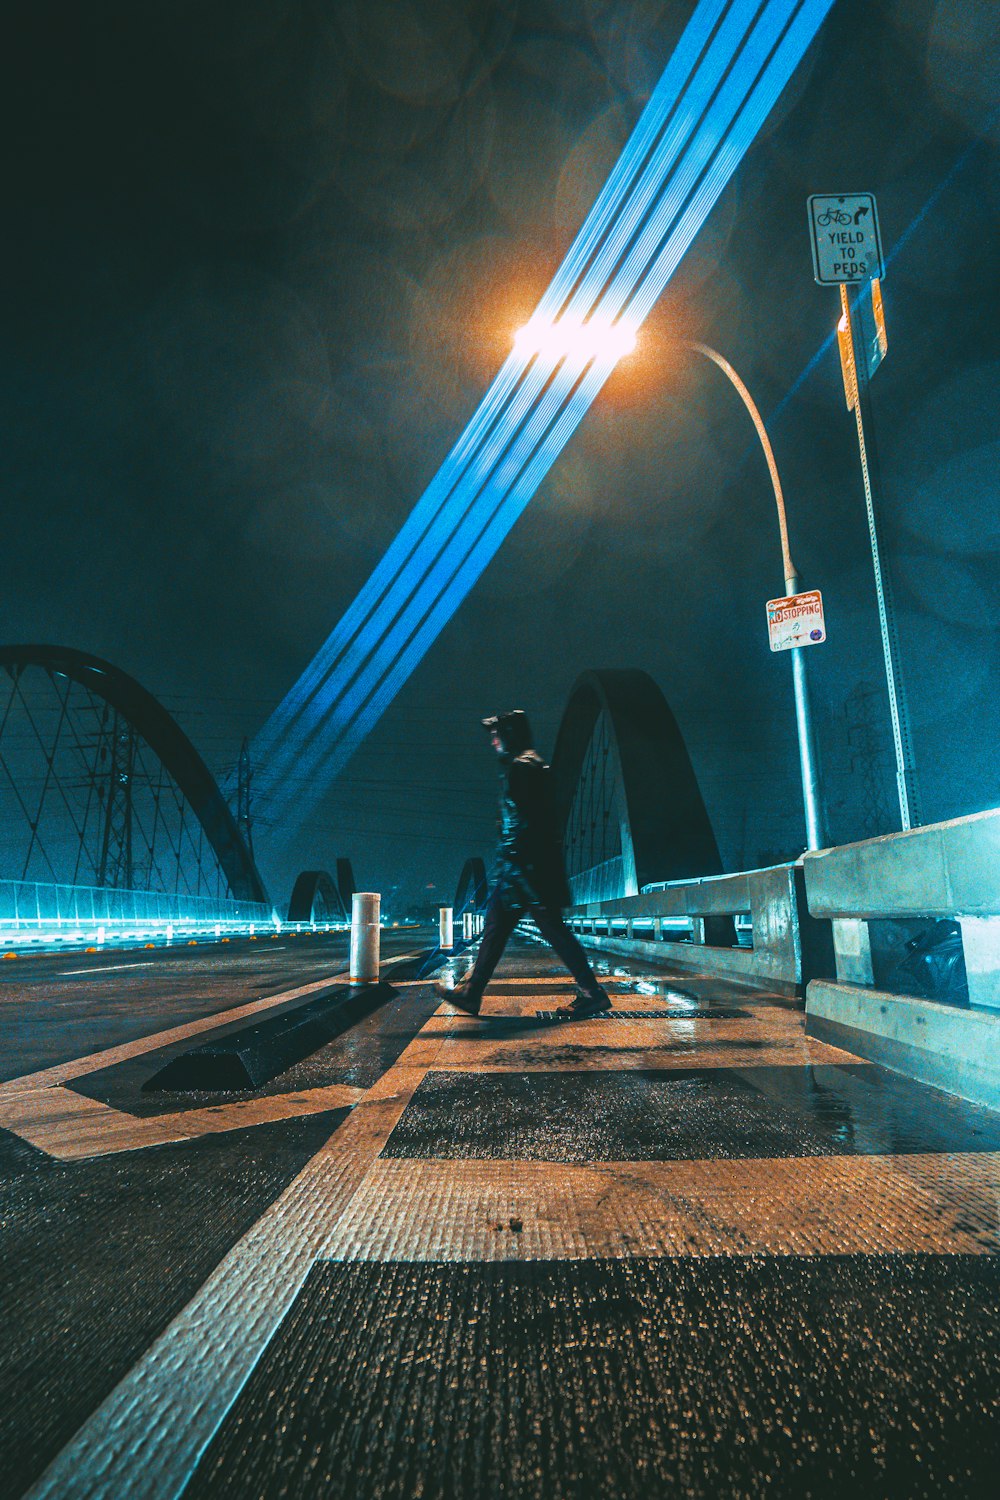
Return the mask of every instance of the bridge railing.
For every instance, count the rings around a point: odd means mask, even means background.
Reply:
[[[273,930],[278,923],[270,904],[198,896],[0,879],[0,942],[3,946],[115,941],[188,935],[198,932],[218,935]]]
[[[588,947],[668,965],[674,969],[698,972],[792,996],[800,994],[807,978],[822,963],[833,963],[828,926],[810,920],[805,907],[802,860],[748,872],[665,883],[647,887],[638,895],[574,906],[567,914],[568,923]]]
[[[807,1031],[929,1082],[996,1107],[1000,1106],[1000,808],[990,811],[808,855],[803,863],[809,913],[832,925],[835,965],[807,984]]]

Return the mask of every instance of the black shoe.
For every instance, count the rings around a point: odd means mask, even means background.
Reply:
[[[456,1009],[473,1016],[479,1016],[481,1001],[481,997],[471,997],[469,986],[466,982],[453,987],[448,986],[443,980],[437,980],[434,986],[435,992],[445,1001]]]
[[[608,1013],[612,1008],[611,998],[603,988],[599,986],[593,991],[579,990],[575,999],[570,1005],[556,1008],[556,1015],[563,1019],[581,1019]]]

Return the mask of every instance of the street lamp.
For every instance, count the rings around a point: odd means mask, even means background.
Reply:
[[[544,355],[556,360],[573,355],[589,360],[599,358],[620,359],[632,351],[636,342],[635,330],[624,320],[607,323],[595,318],[576,322],[564,318],[551,322],[533,319],[515,334],[515,348],[524,356]],[[817,755],[806,672],[805,647],[791,648],[793,687],[808,849],[819,849],[826,845]],[[790,554],[785,503],[775,458],[761,415],[741,378],[721,354],[703,343],[691,341],[684,346],[709,358],[727,377],[736,390],[750,416],[762,447],[771,478],[777,512],[786,593],[791,596],[801,591],[800,579]]]
[[[806,669],[805,647],[793,647],[791,651],[798,742],[808,849],[824,848],[827,842],[823,815],[818,763]],[[686,346],[710,359],[727,377],[738,393],[757,431],[771,478],[777,512],[786,594],[791,596],[801,592],[801,582],[790,553],[785,505],[780,479],[772,447],[759,411],[743,381],[727,360],[711,347],[691,340]]]
[[[636,345],[636,330],[625,320],[613,321],[594,316],[585,320],[564,316],[554,321],[534,318],[517,331],[514,337],[515,349],[527,359],[538,354],[554,360],[576,357],[588,361],[599,358],[609,358],[615,362],[633,351]]]

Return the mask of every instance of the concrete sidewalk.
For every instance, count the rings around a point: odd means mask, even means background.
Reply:
[[[11,1401],[30,1449],[25,1479],[50,1466],[29,1493],[56,1497],[409,1496],[843,1495],[994,1495],[1000,1436],[1000,1118],[806,1038],[798,1009],[712,981],[621,974],[608,982],[617,1008],[609,1019],[557,1024],[548,1013],[571,992],[543,949],[514,947],[478,1021],[437,1009],[426,984],[410,983],[366,1028],[375,1048],[350,1072],[343,1039],[316,1055],[299,1081],[305,1103],[321,1088],[349,1090],[337,1112],[243,1128],[99,1162],[56,1163],[14,1139],[16,1191],[36,1195],[35,1250],[53,1247],[52,1204],[60,1204],[62,1266],[39,1254],[34,1318],[17,1302],[24,1335],[66,1312],[48,1284],[55,1274],[95,1285],[90,1311],[116,1288],[94,1195],[105,1191],[109,1233],[125,1209],[150,1253],[123,1269],[117,1301],[132,1309],[132,1329],[105,1324],[120,1346],[117,1365],[71,1332],[50,1392],[70,1388],[77,1418],[41,1421],[18,1398],[18,1364],[8,1361],[4,1455],[18,1453]],[[179,1279],[164,1246],[180,1217],[199,1264]],[[227,1159],[244,1191],[213,1176]],[[30,1268],[21,1266],[16,1297],[30,1295]],[[227,1233],[204,1210],[225,1203]],[[121,1078],[104,1089],[128,1110]],[[85,1194],[73,1194],[72,1174],[91,1174]],[[191,1170],[212,1182],[199,1201]]]

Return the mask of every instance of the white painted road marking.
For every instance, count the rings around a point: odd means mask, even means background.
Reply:
[[[70,971],[60,971],[58,977],[67,977],[107,972],[118,972],[124,970],[152,966],[155,961],[141,961],[136,962],[104,966],[98,966]]]
[[[363,1097],[364,1089],[350,1085],[331,1084],[311,1089],[229,1101],[223,1104],[138,1117],[68,1088],[60,1086],[31,1091],[6,1101],[0,1113],[0,1125],[53,1158],[65,1162],[145,1149],[353,1106]]]

